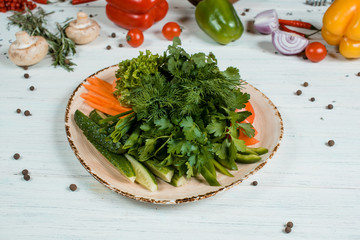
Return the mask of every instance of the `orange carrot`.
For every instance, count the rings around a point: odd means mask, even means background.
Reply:
[[[109,98],[114,97],[112,93],[111,92],[106,90],[106,89],[93,85],[85,84],[82,85],[88,90],[96,93],[102,96],[107,97]]]
[[[112,93],[112,86],[111,84],[104,81],[96,77],[89,77],[91,78],[87,78],[87,83],[88,81],[91,85],[96,86],[109,92]]]
[[[253,145],[259,142],[256,138],[255,140],[255,137],[257,134],[258,133],[256,129],[254,127],[255,132],[254,137],[249,137],[245,135],[245,134],[240,131],[239,138],[240,140],[244,140],[245,141],[245,145],[249,146],[252,145]]]
[[[93,92],[89,92],[86,94],[84,93],[80,95],[82,98],[93,102],[106,107],[113,108],[114,110],[118,110],[122,112],[128,111],[132,109],[128,108],[122,107],[118,100],[114,97],[110,98],[104,97]]]
[[[248,102],[244,105],[246,106],[242,109],[236,109],[235,112],[247,111],[251,113],[251,114],[248,118],[243,121],[243,122],[248,123],[249,123],[253,124],[255,117],[255,112],[250,102]]]
[[[91,76],[86,80],[91,84],[82,84],[88,91],[88,93],[83,93],[80,95],[85,101],[88,105],[98,110],[111,115],[115,115],[131,110],[131,108],[124,108],[113,94],[116,84],[116,80],[111,84],[95,76]]]
[[[105,88],[110,90],[110,92],[112,88],[112,84],[109,83],[95,76],[94,75],[94,79],[96,79],[97,83],[100,84]]]
[[[87,100],[85,100],[85,103],[89,105],[89,106],[102,112],[113,116],[118,114],[122,112],[120,112],[118,111],[113,109],[102,106]]]

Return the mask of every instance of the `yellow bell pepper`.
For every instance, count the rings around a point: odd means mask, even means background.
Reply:
[[[328,44],[333,45],[339,45],[339,50],[342,55],[347,58],[360,58],[360,0],[335,0],[325,13],[323,17],[322,37]]]

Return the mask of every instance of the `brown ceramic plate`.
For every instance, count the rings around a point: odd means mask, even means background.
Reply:
[[[254,164],[238,165],[239,171],[232,171],[234,177],[230,177],[220,174],[217,177],[222,186],[218,187],[209,186],[205,181],[199,178],[192,178],[188,183],[181,187],[175,187],[158,179],[158,191],[154,192],[150,192],[138,184],[130,182],[117,171],[88,141],[74,122],[73,116],[76,108],[87,114],[93,109],[85,104],[79,94],[88,91],[80,84],[74,91],[68,102],[66,111],[65,124],[67,136],[71,147],[79,161],[92,176],[108,188],[120,194],[136,200],[147,202],[165,204],[173,204],[196,201],[212,196],[235,185],[240,183],[250,175],[254,173],[265,165],[273,156],[279,146],[283,133],[283,123],[279,112],[272,102],[261,92],[249,84],[245,85],[245,91],[251,95],[251,102],[255,110],[256,116],[254,126],[260,131],[256,137],[260,142],[258,144],[269,149],[269,152],[263,156],[263,160]],[[117,66],[112,66],[93,74],[106,81],[111,82],[114,80]],[[84,79],[83,83],[87,82]]]

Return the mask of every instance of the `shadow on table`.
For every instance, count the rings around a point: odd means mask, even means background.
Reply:
[[[271,53],[275,53],[276,51],[272,43],[271,39],[268,41],[262,41],[258,43],[258,45],[263,51]]]

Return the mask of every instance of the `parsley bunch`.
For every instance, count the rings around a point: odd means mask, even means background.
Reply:
[[[110,136],[114,142],[121,142],[128,153],[134,156],[143,162],[152,159],[157,161],[159,165],[173,166],[180,175],[186,174],[188,178],[201,173],[210,185],[217,185],[214,161],[220,162],[224,166],[233,170],[237,169],[235,162],[237,152],[243,152],[247,149],[243,141],[238,139],[240,131],[249,136],[255,135],[251,123],[241,123],[252,113],[245,111],[235,112],[236,109],[242,109],[250,98],[249,94],[241,92],[241,85],[245,83],[240,78],[238,69],[229,66],[224,72],[218,68],[215,56],[211,53],[207,55],[203,53],[188,54],[180,45],[180,40],[176,37],[163,56],[155,55],[148,51],[142,53],[136,58],[119,62],[119,69],[116,74],[117,80],[117,89],[116,94],[120,95],[120,102],[133,107],[134,113],[118,121]]]

